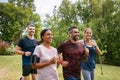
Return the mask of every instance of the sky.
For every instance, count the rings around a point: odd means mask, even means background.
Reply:
[[[0,0],[0,2],[7,2],[9,0]]]
[[[45,15],[48,14],[51,16],[55,5],[56,7],[57,5],[57,8],[61,5],[62,1],[63,0],[35,0],[34,5],[35,3],[36,9],[36,14],[37,12],[40,16],[42,20],[45,19]],[[69,0],[73,2],[78,1],[76,0]]]
[[[45,15],[47,14],[52,15],[52,12],[55,5],[58,7],[59,6],[60,6],[62,0],[35,0],[35,3],[34,1],[36,8],[36,13],[38,13],[40,15],[41,19],[45,19]]]
[[[51,16],[55,5],[56,7],[57,5],[57,9],[59,7],[62,2],[62,0],[34,0],[34,3],[36,7],[36,13],[38,13],[43,21],[45,19],[45,15],[48,14]],[[0,2],[6,2],[9,0],[0,0]],[[78,1],[76,0],[69,0],[73,2]]]

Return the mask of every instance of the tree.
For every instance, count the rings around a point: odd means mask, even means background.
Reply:
[[[102,51],[107,54],[104,54],[105,60],[106,63],[120,65],[119,61],[120,59],[119,51],[120,49],[120,44],[119,46],[117,42],[120,40],[120,34],[119,36],[120,28],[117,26],[120,26],[118,22],[120,19],[119,20],[120,14],[120,1],[116,0],[112,1],[114,0],[91,0],[87,1],[89,0],[85,0],[82,2],[82,6],[81,4],[80,6],[81,2],[77,3],[78,5],[79,3],[78,8],[82,10],[80,12],[78,11],[79,14],[78,14],[82,19],[83,23],[87,26],[85,27],[90,27],[92,28],[94,33],[93,33],[95,37],[94,38],[98,43],[98,44],[102,50]]]
[[[0,6],[1,10],[0,8],[0,17],[1,15],[0,20],[0,30],[2,34],[1,37],[2,40],[11,41],[9,42],[14,41],[14,37],[18,35],[18,33],[22,32],[23,29],[25,25],[29,23],[30,19],[28,18],[31,16],[30,12],[30,8],[29,11],[25,9],[26,10],[22,10],[20,7],[16,7],[12,4],[8,3],[1,3]]]
[[[40,18],[38,14],[34,14],[33,17],[33,21],[34,19],[33,24],[35,24],[35,31],[36,29],[35,34],[35,39],[36,37],[39,41],[40,39],[40,33],[42,29],[42,28],[41,24],[42,26]]]
[[[14,4],[16,6],[22,7],[23,9],[30,8],[33,10],[31,11],[35,11],[35,9],[34,0],[8,0],[8,2]]]
[[[13,3],[1,3],[0,6],[1,10],[0,8],[0,30],[1,34],[0,37],[1,39],[6,41],[13,42],[15,41],[16,42],[22,37],[21,35],[26,26],[32,23],[34,24],[35,22],[35,25],[40,27],[41,29],[41,23],[39,15],[38,15],[34,13],[33,14],[33,9],[28,7],[27,7],[23,9],[23,7],[14,5]]]
[[[52,27],[53,33],[55,34],[54,37],[54,43],[53,44],[56,48],[59,44],[60,43],[68,38],[67,31],[67,30],[69,27],[75,25],[73,24],[78,24],[76,16],[75,5],[72,5],[70,1],[68,0],[63,0],[62,3],[58,9],[57,10],[56,6],[54,7],[53,16],[51,17],[52,16],[47,16],[47,21],[46,19],[44,23],[48,26]]]
[[[105,54],[104,53],[105,61],[106,62],[110,64],[113,64],[120,65],[119,60],[120,62],[120,56],[119,52],[120,50],[120,46],[118,43],[120,40],[120,34],[119,36],[120,28],[120,22],[119,24],[120,18],[120,1],[118,0],[79,0],[74,3],[72,3],[68,0],[63,0],[62,3],[58,9],[55,8],[54,11],[54,15],[52,16],[47,17],[46,23],[48,26],[52,26],[53,30],[54,30],[55,38],[55,42],[54,43],[56,47],[59,43],[67,38],[66,32],[69,26],[70,27],[71,25],[75,25],[79,26],[80,32],[81,34],[82,32],[80,31],[87,27],[91,27],[93,29],[94,39],[96,39],[97,42],[100,47],[100,48]]]
[[[98,27],[102,26],[100,27],[102,28],[97,28],[97,30],[95,31],[99,32],[98,36],[102,36],[99,38],[101,38],[101,42],[103,42],[103,49],[107,51],[104,53],[107,53],[103,55],[105,55],[105,59],[107,63],[112,64],[120,65],[119,61],[120,59],[120,55],[119,53],[120,49],[120,45],[118,43],[120,40],[120,33],[119,35],[120,31],[120,26],[119,28],[120,24],[119,22],[120,20],[120,1],[115,0],[117,1],[107,0],[103,3],[103,19],[101,20],[97,23]]]

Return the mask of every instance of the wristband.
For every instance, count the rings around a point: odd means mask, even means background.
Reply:
[[[25,52],[23,54],[25,57]]]

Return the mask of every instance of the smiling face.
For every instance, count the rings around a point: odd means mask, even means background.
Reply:
[[[27,32],[29,36],[33,36],[35,33],[35,27],[30,25],[29,25],[27,29]]]
[[[43,42],[50,43],[52,42],[53,36],[53,35],[52,31],[48,29],[44,34],[42,37],[43,41]]]
[[[88,28],[84,31],[84,35],[86,39],[91,39],[92,37],[92,30],[89,28]]]
[[[75,29],[72,29],[69,33],[70,38],[75,41],[79,40],[80,34],[79,35],[79,30],[77,28],[73,28]]]

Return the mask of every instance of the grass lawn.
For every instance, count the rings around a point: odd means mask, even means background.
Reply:
[[[20,55],[10,56],[1,56],[0,54],[0,80],[19,80],[19,76],[20,77],[22,72],[20,71],[22,71],[21,68],[21,57]],[[120,80],[120,76],[119,78],[120,74],[120,67],[116,66],[107,65],[103,65],[103,75],[101,75],[100,65],[98,63],[95,70],[95,80]],[[58,69],[60,80],[63,80],[62,74],[62,70],[61,65]]]

